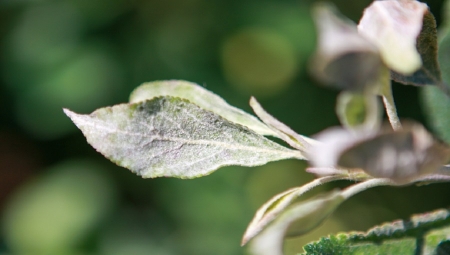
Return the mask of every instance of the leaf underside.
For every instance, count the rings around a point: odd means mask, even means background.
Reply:
[[[270,161],[301,157],[300,152],[285,148],[244,127],[229,121],[212,112],[203,109],[183,99],[167,96],[132,104],[124,104],[99,109],[89,115],[80,115],[65,109],[65,112],[82,131],[90,145],[109,159],[119,165],[128,168],[133,172],[146,178],[163,177],[193,178],[206,175],[223,166],[231,165],[252,166],[262,165]]]

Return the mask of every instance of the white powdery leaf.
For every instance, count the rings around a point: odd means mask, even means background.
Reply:
[[[324,3],[320,3],[315,5],[313,12],[313,17],[317,27],[318,42],[317,48],[312,60],[310,67],[313,76],[324,84],[338,89],[356,91],[360,92],[368,90],[372,91],[377,90],[377,84],[381,74],[385,67],[380,56],[378,49],[372,42],[358,32],[356,24],[342,16],[332,5]]]
[[[257,255],[283,255],[283,242],[286,232],[289,232],[289,228],[295,223],[296,235],[305,234],[319,225],[345,200],[339,191],[335,191],[329,193],[324,196],[315,197],[309,200],[300,202],[291,206],[286,209],[263,231],[250,242],[250,254]]]
[[[99,109],[89,115],[80,115],[65,109],[64,111],[81,130],[87,139],[88,143],[110,160],[145,178],[164,177],[193,178],[206,175],[223,166],[231,165],[254,166],[261,165],[271,161],[289,158],[303,158],[299,152],[285,148],[242,126],[233,123],[212,112],[203,109],[183,99],[172,97],[159,97],[150,100],[133,104],[123,104]]]
[[[270,135],[276,137],[276,133],[255,117],[238,108],[232,106],[219,96],[194,83],[180,80],[168,80],[164,81],[157,81],[145,83],[135,89],[130,96],[130,103],[140,102],[161,96],[172,96],[186,99],[202,108],[213,112],[232,122],[245,126],[262,135]]]
[[[378,46],[381,55],[387,66],[394,71],[406,75],[411,74],[419,69],[422,65],[421,57],[416,48],[416,41],[421,31],[424,16],[428,10],[427,4],[412,0],[386,0],[384,1],[375,1],[365,10],[358,26],[358,31]]]
[[[405,122],[402,129],[394,131],[387,125],[383,126],[379,131],[357,130],[352,131],[341,128],[334,128],[323,131],[315,137],[321,143],[311,149],[308,155],[312,166],[316,168],[322,168],[333,167],[349,169],[360,169],[372,176],[378,178],[388,178],[400,185],[411,182],[426,175],[439,172],[439,167],[447,162],[450,158],[450,147],[435,140],[421,124],[409,121],[411,122]]]
[[[313,138],[320,142],[311,148],[307,156],[310,161],[311,165],[318,168],[337,167],[339,158],[342,152],[347,149],[353,146],[357,143],[371,137],[375,136],[376,132],[369,130],[352,130],[346,129],[339,127],[333,127],[325,130],[314,136]]]

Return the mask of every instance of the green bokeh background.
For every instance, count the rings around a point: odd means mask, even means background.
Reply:
[[[308,11],[313,1],[287,0],[283,1],[253,0],[238,1],[174,0],[0,0],[0,255],[41,254],[54,255],[131,255],[150,254],[223,255],[246,254],[246,249],[239,246],[241,236],[256,209],[273,195],[291,187],[301,185],[314,177],[304,172],[306,162],[282,161],[255,168],[231,167],[223,168],[209,176],[193,180],[182,180],[165,178],[144,180],[108,161],[87,144],[81,133],[62,112],[63,107],[82,113],[88,113],[100,107],[126,102],[131,91],[143,82],[168,79],[182,79],[198,83],[226,99],[229,103],[250,112],[248,101],[253,94],[268,111],[301,134],[311,135],[338,123],[334,110],[336,92],[316,85],[308,75],[307,64],[315,43],[315,31]],[[437,184],[432,186],[397,188],[378,188],[365,192],[346,202],[320,228],[305,236],[286,240],[286,254],[300,253],[302,245],[323,235],[351,230],[365,230],[376,224],[443,207],[448,207],[450,200],[450,184]],[[400,115],[424,122],[424,113],[418,99],[418,87],[395,85],[394,90]],[[356,21],[370,0],[333,0],[344,14]],[[442,0],[428,2],[439,23]],[[343,187],[350,183],[323,186],[317,191]]]

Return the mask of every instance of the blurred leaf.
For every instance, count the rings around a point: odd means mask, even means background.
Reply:
[[[96,163],[89,161],[68,161],[51,168],[49,174],[41,177],[22,187],[11,197],[11,201],[7,204],[2,223],[4,227],[4,235],[7,245],[14,254],[55,254],[66,254],[75,250],[80,243],[100,222],[112,208],[116,198],[113,183],[104,175],[103,168]]]
[[[331,254],[336,255],[368,254],[366,255],[377,254],[448,254],[444,252],[448,247],[448,237],[450,234],[450,214],[448,210],[439,210],[434,212],[413,216],[409,221],[397,221],[379,226],[372,229],[365,233],[358,233],[340,234],[333,236],[323,238],[317,242],[311,243],[305,246],[303,255]]]
[[[17,91],[16,112],[18,120],[22,127],[30,133],[41,139],[54,139],[62,136],[73,130],[73,126],[61,112],[62,107],[76,108],[85,111],[110,103],[120,92],[120,87],[122,84],[124,76],[121,67],[116,58],[112,55],[111,45],[101,42],[89,44],[79,50],[76,55],[66,60],[63,64],[59,64],[58,68],[53,70],[46,78],[33,80],[33,77],[28,77],[27,87]]]
[[[353,22],[341,16],[333,6],[323,3],[316,5],[313,16],[318,30],[318,46],[311,65],[311,71],[316,78],[327,85],[340,89],[356,91],[363,91],[374,86],[379,79],[384,66],[379,55],[378,49],[369,41],[364,37],[359,34],[356,26]]]
[[[32,66],[39,68],[53,64],[58,63],[74,53],[77,45],[80,41],[82,32],[80,25],[81,20],[77,12],[72,5],[64,1],[37,4],[28,6],[18,18],[16,23],[12,30],[7,42],[7,56],[11,57],[10,64],[19,63],[22,68]]]
[[[391,78],[396,81],[404,84],[421,85],[435,85],[442,86],[441,72],[438,60],[438,42],[436,24],[435,18],[428,10],[423,17],[423,26],[419,36],[417,38],[417,51],[419,52],[422,62],[422,67],[411,75],[403,75],[394,71],[391,74]]]
[[[406,123],[403,129],[397,131],[393,131],[389,128],[382,129],[379,133],[372,137],[360,141],[342,151],[339,157],[337,164],[342,167],[347,168],[357,168],[362,169],[370,175],[374,177],[385,178],[389,178],[398,183],[406,183],[420,176],[435,172],[450,159],[450,148],[446,145],[437,142],[425,129],[422,125],[415,123]]]
[[[319,172],[329,169],[332,173],[338,165],[338,159],[344,150],[353,146],[358,143],[374,136],[375,136],[377,130],[351,130],[340,127],[331,127],[312,137],[318,141],[318,143],[310,148],[307,155],[309,162],[313,167],[313,172],[316,173],[315,168],[319,168]]]
[[[426,4],[416,1],[375,1],[367,8],[366,8],[358,26],[359,32],[368,38],[372,42],[376,44],[384,61],[389,68],[397,72],[407,75],[411,74],[419,69],[422,64],[420,56],[416,49],[416,40],[422,28],[423,18],[428,9]]]
[[[202,109],[186,100],[167,96],[157,98],[134,104],[124,104],[100,109],[89,115],[79,115],[68,110],[64,111],[82,131],[91,145],[110,160],[146,178],[165,176],[184,178],[193,178],[206,175],[223,166],[230,165],[255,166],[264,164],[271,161],[290,158],[303,158],[300,152],[285,148],[241,126],[228,121],[212,112]]]
[[[449,96],[443,93],[438,87],[428,86],[422,89],[421,94],[423,101],[425,110],[424,112],[427,119],[433,129],[438,135],[442,139],[448,143],[450,143],[450,100]],[[442,77],[445,84],[450,84],[450,29],[446,34],[442,34],[443,37],[439,38],[439,47],[438,60],[442,69]]]
[[[318,197],[302,202],[293,205],[289,207],[274,221],[262,232],[251,241],[250,246],[251,254],[260,255],[282,255],[282,245],[285,233],[289,232],[289,228],[294,222],[296,226],[295,233],[297,235],[306,233],[320,224],[344,199],[337,190],[336,192],[332,192],[322,197]]]
[[[134,103],[150,99],[161,96],[171,96],[186,99],[202,108],[213,112],[230,121],[247,127],[262,135],[269,135],[276,136],[275,132],[268,127],[253,116],[239,109],[228,104],[224,99],[213,93],[194,83],[183,81],[174,80],[170,81],[160,81],[145,83],[140,86],[133,91],[130,96],[130,102]]]
[[[298,134],[290,128],[283,123],[279,121],[265,111],[262,107],[253,96],[250,100],[250,105],[254,111],[257,116],[275,132],[278,134],[276,136],[282,139],[286,142],[293,147],[298,149],[303,152],[307,150],[310,145],[315,143],[314,140],[304,136]]]
[[[379,127],[381,119],[381,116],[378,98],[374,95],[363,94],[346,92],[344,91],[339,94],[337,100],[336,111],[342,125],[348,128],[360,128],[373,130],[377,130]]]
[[[450,28],[450,1],[446,0],[447,1],[444,1],[441,12],[442,15],[441,22],[438,33],[438,38],[442,38],[443,36],[449,32]]]
[[[266,28],[257,28],[253,27],[242,30],[226,39],[222,48],[222,61],[224,74],[231,84],[235,86],[238,90],[249,92],[260,97],[265,97],[274,96],[284,90],[289,86],[298,73],[299,59],[292,42],[280,33]]]
[[[242,240],[242,245],[244,245],[251,239],[259,233],[269,224],[281,214],[282,214],[286,207],[287,207],[297,198],[302,195],[306,192],[319,185],[329,182],[341,179],[345,179],[347,177],[344,176],[340,177],[325,177],[316,179],[300,187],[293,188],[279,194],[273,197],[259,208],[251,222],[247,228]]]

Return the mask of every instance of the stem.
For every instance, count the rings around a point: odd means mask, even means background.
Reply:
[[[382,92],[383,100],[386,110],[387,115],[392,127],[395,131],[402,129],[402,126],[398,116],[392,92],[391,83],[389,82],[385,87]]]
[[[392,180],[383,178],[378,178],[374,179],[371,179],[351,186],[344,190],[341,194],[344,198],[345,199],[347,199],[356,194],[363,191],[373,187],[382,186],[393,185],[397,185]]]

